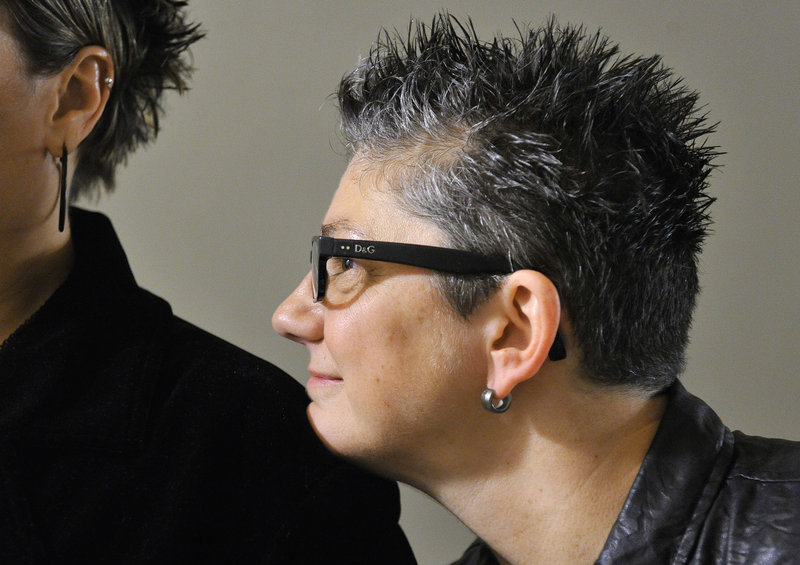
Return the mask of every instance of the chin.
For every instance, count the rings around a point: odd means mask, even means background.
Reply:
[[[383,475],[387,474],[380,461],[378,450],[371,448],[364,442],[354,442],[354,439],[364,439],[366,435],[362,432],[354,432],[344,424],[344,418],[332,418],[328,412],[312,401],[306,410],[308,419],[315,433],[328,450],[335,455],[371,472],[376,472]]]
[[[347,451],[341,444],[341,438],[343,430],[341,426],[334,422],[316,402],[312,401],[308,406],[306,411],[308,419],[315,433],[329,451],[341,457],[349,458]]]

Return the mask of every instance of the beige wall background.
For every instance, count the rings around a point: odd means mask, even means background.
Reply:
[[[660,0],[626,1],[488,1],[301,0],[190,0],[191,14],[209,33],[194,51],[196,71],[193,89],[185,98],[169,97],[162,135],[153,147],[134,156],[120,175],[117,193],[84,205],[105,210],[114,220],[140,284],[167,298],[180,315],[273,362],[304,382],[306,351],[273,335],[269,322],[272,311],[306,271],[310,236],[314,235],[346,163],[335,150],[336,111],[328,97],[339,79],[369,48],[380,26],[405,29],[411,15],[427,20],[443,6],[460,16],[471,15],[481,34],[514,33],[513,21],[541,23],[552,12],[562,21],[584,22],[590,30],[600,27],[628,52],[659,54],[703,96],[712,120],[722,122],[715,140],[726,152],[712,178],[716,227],[702,258],[702,292],[694,326],[686,384],[715,408],[729,426],[757,434],[800,438],[800,390],[796,367],[800,312],[798,153],[800,149],[800,64],[800,3],[789,0],[683,2]],[[422,564],[447,562],[458,556],[472,537],[455,519],[423,495],[403,487],[403,524]]]

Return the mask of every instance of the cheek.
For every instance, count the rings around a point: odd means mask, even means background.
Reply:
[[[43,220],[51,212],[57,193],[57,168],[55,159],[45,149],[45,133],[42,127],[41,115],[31,109],[34,102],[23,105],[18,98],[24,95],[31,96],[28,90],[14,89],[13,93],[7,89],[0,89],[0,216],[4,229],[24,229]]]
[[[394,294],[379,301],[364,300],[339,311],[329,311],[324,315],[325,353],[344,381],[338,394],[308,407],[310,418],[318,433],[330,448],[341,455],[355,458],[370,468],[391,473],[407,464],[409,457],[416,457],[421,448],[438,450],[457,441],[460,428],[452,423],[470,421],[475,413],[482,415],[478,396],[485,383],[476,331],[442,306],[435,291],[410,293],[406,285],[404,294]]]
[[[378,418],[391,414],[400,419],[413,418],[428,412],[428,408],[448,404],[453,395],[474,388],[470,373],[479,367],[475,357],[478,347],[470,347],[468,327],[442,304],[438,292],[426,282],[411,293],[406,284],[404,296],[411,298],[356,303],[333,319],[326,321],[325,332],[328,349],[342,376],[352,410],[357,413],[371,412]]]
[[[405,365],[404,360],[412,348],[415,333],[405,314],[374,308],[368,310],[353,307],[334,320],[327,321],[325,327],[325,341],[336,365],[345,380],[345,386],[353,385],[358,387],[359,396],[363,396],[378,393],[380,389],[397,387],[402,380],[402,373]]]
[[[394,291],[381,288],[364,295],[345,309],[327,312],[324,324],[324,342],[350,393],[352,403],[368,400],[386,402],[401,394],[409,375],[419,368],[419,352],[430,340],[430,322],[424,306],[427,296],[414,286],[408,284]],[[411,299],[421,296],[422,300]]]

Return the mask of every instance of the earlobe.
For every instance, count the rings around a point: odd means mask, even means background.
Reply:
[[[54,110],[50,119],[51,124],[47,147],[53,155],[60,155],[64,144],[70,152],[74,151],[93,129],[102,115],[109,98],[114,77],[114,70],[110,55],[104,48],[97,46],[88,46],[81,49],[70,64],[55,77],[58,82],[57,101],[54,105]]]
[[[493,389],[497,398],[505,398],[515,386],[536,374],[547,359],[560,322],[560,302],[557,290],[551,281],[539,272],[528,270],[522,270],[509,275],[495,298],[500,301],[497,305],[498,310],[493,320],[489,349],[490,363],[487,386]]]

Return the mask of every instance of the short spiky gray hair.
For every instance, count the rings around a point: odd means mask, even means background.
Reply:
[[[599,34],[587,35],[582,26],[561,26],[552,18],[540,28],[518,28],[518,37],[480,41],[470,21],[466,25],[444,12],[429,24],[411,24],[406,38],[384,31],[367,59],[341,81],[338,92],[343,138],[352,156],[380,164],[401,205],[411,213],[437,224],[454,247],[495,254],[510,254],[516,264],[543,271],[557,286],[575,335],[567,351],[581,350],[583,374],[594,382],[653,393],[669,385],[683,369],[688,333],[698,289],[697,258],[709,221],[706,211],[712,200],[705,192],[715,150],[699,141],[714,130],[697,111],[697,94],[686,89],[658,57],[619,57],[617,47]],[[498,277],[475,278],[440,275],[444,295],[465,318],[497,287]]]

